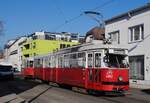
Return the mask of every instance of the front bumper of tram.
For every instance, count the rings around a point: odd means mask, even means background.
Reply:
[[[99,71],[99,75],[96,74],[96,72],[95,73],[96,75],[94,76],[95,80],[94,79],[93,86],[94,90],[98,91],[111,92],[124,92],[129,90],[129,77],[128,79],[129,75],[128,76],[129,72],[129,69],[125,68],[117,69],[113,68],[109,69],[111,68],[103,68],[99,69],[95,70],[95,71]],[[98,78],[100,79],[97,79]]]

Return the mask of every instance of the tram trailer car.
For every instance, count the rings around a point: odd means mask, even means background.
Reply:
[[[33,66],[33,58],[31,57],[27,58],[23,61],[24,66],[23,64],[23,69],[21,71],[23,77],[26,78],[32,78],[33,80],[34,76],[34,71],[35,73],[34,69],[35,70]]]
[[[28,72],[24,72],[24,77],[29,76],[28,73],[29,73],[32,78],[40,79],[40,80],[48,82],[54,82],[59,84],[60,85],[67,85],[75,87],[80,87],[85,89],[88,91],[95,91],[116,92],[120,92],[127,91],[129,88],[129,73],[128,54],[128,50],[121,47],[110,45],[104,45],[97,43],[89,43],[62,49],[56,52],[48,54],[49,55],[38,56],[34,57],[33,64],[30,60],[31,65],[27,65],[31,67],[26,67],[22,70],[24,71],[28,71]]]

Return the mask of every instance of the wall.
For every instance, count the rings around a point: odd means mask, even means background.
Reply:
[[[11,46],[5,49],[5,50],[7,57],[6,56],[5,61],[9,62],[9,63],[13,64],[13,66],[18,68],[19,72],[21,70],[20,63],[21,65],[20,61],[21,62],[19,59],[19,54],[20,56],[21,51],[19,51],[19,45],[17,45],[25,39],[25,37],[20,37],[22,38],[17,39]],[[15,51],[16,51],[14,54],[10,54]]]
[[[127,18],[116,22],[111,23],[106,25],[106,29],[105,34],[106,34],[106,38],[108,38],[108,33],[119,30],[120,32],[120,44],[124,45],[126,47],[130,50],[132,51],[130,53],[129,51],[129,56],[139,55],[143,55],[145,56],[144,60],[145,64],[144,65],[145,69],[144,70],[145,76],[144,81],[145,79],[146,83],[149,83],[150,84],[150,55],[150,51],[149,47],[150,41],[150,11],[146,11],[148,12],[144,12],[132,17],[128,19]],[[129,35],[128,37],[129,32],[128,28],[136,25],[140,25],[138,24],[144,24],[144,40],[140,42],[130,43],[129,42]],[[140,81],[139,81],[141,83],[145,83]],[[146,81],[148,80],[149,82]]]

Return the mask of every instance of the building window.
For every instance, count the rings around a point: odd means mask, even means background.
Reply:
[[[116,31],[109,33],[110,38],[112,41],[113,42],[118,43],[116,44],[120,44],[120,32],[119,31]]]
[[[66,48],[66,45],[64,44],[60,44],[60,49]]]
[[[76,34],[72,34],[71,36],[71,40],[78,40],[78,35]]]
[[[34,40],[38,39],[37,35],[33,35],[32,38]]]
[[[15,50],[11,52],[10,55],[14,55],[18,53],[18,50]]]
[[[33,45],[33,49],[36,48],[36,43],[34,41]]]
[[[70,44],[67,44],[67,47],[70,47]]]
[[[29,49],[31,47],[29,46],[31,45],[27,44],[23,46],[26,48],[24,49]]]
[[[129,28],[129,42],[133,42],[140,41],[144,39],[144,25],[142,24],[140,25],[139,25],[132,27]]]
[[[45,35],[37,35],[37,39],[41,40],[45,40]]]
[[[25,54],[24,57],[29,57],[29,54]]]
[[[45,36],[45,40],[56,40],[56,36],[54,35],[50,35],[46,34]]]
[[[36,53],[33,53],[33,56],[36,56]]]
[[[130,77],[131,79],[140,80],[144,80],[144,55],[140,56],[131,56],[129,57],[130,71]]]

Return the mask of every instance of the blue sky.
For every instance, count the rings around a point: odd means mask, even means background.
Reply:
[[[104,19],[107,19],[122,13],[143,5],[149,2],[150,2],[150,0],[0,0],[0,20],[4,22],[4,33],[6,33],[2,36],[0,36],[0,43],[1,41],[0,47],[3,47],[7,40],[17,38],[15,37],[21,36],[32,33],[38,31],[45,30],[43,31],[58,32],[63,32],[63,31],[76,33],[80,33],[81,35],[85,35],[86,32],[91,28],[98,25],[95,21],[84,15],[75,20],[60,27],[58,26],[60,25],[64,23],[64,22],[73,18],[77,16],[83,12],[83,11],[90,10],[94,8],[102,5],[105,3],[111,1],[107,5],[103,6],[95,10],[102,13],[104,17]]]

